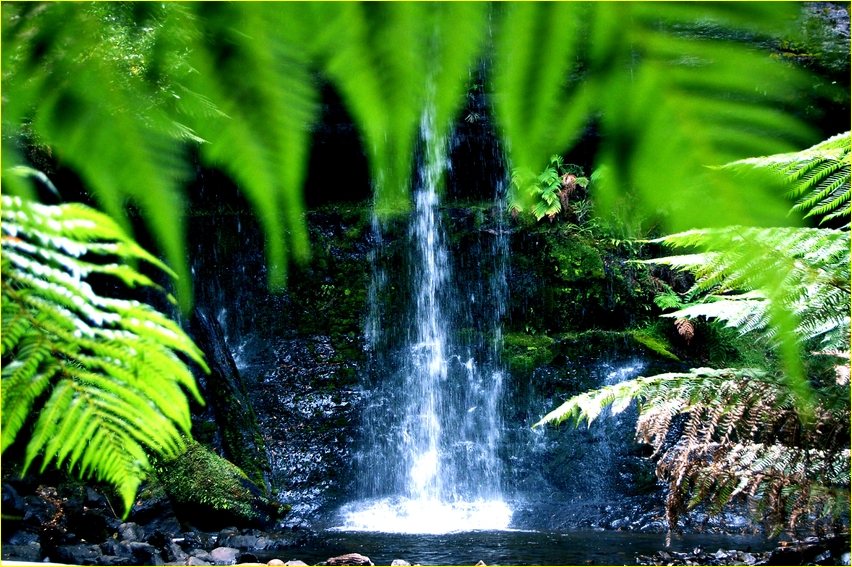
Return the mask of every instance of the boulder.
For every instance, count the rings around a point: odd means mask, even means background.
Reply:
[[[328,566],[370,566],[374,565],[370,559],[370,558],[357,553],[350,553],[330,558],[325,561]]]
[[[204,529],[232,526],[250,527],[271,525],[286,512],[286,508],[266,496],[238,467],[192,439],[187,439],[187,451],[180,456],[168,462],[158,463],[159,473],[157,479],[171,500],[178,518],[185,523]]]
[[[127,522],[119,525],[117,533],[118,533],[118,539],[121,541],[131,542],[136,541],[136,542],[144,540],[145,533],[143,529],[137,524],[133,522]]]
[[[289,562],[286,563],[280,559],[275,558],[267,562],[267,565],[273,567],[280,567],[285,565],[289,565],[294,564]]]
[[[38,562],[42,561],[42,555],[40,543],[35,542],[26,544],[2,544],[2,560],[7,561]]]
[[[127,544],[138,564],[151,566],[162,565],[165,563],[161,554],[158,548],[148,543],[134,541]]]
[[[210,552],[210,555],[215,565],[233,565],[237,563],[237,559],[240,555],[240,550],[229,547],[217,547]]]
[[[280,565],[290,566],[295,567],[306,567],[307,565],[308,564],[300,560],[290,560],[285,563],[280,563]],[[271,561],[268,565],[272,565]]]
[[[77,565],[96,565],[102,554],[98,545],[78,544],[76,545],[65,545],[57,547],[51,558],[53,561]]]
[[[397,566],[406,567],[411,565],[408,561],[400,559],[395,559],[391,562],[391,566]]]

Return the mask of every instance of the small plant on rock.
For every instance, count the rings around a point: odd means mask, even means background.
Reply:
[[[530,211],[538,221],[545,217],[552,221],[563,211],[572,209],[569,200],[578,188],[586,188],[590,180],[583,175],[583,171],[580,166],[573,164],[565,164],[562,157],[558,155],[552,155],[548,165],[537,177],[528,170],[520,168],[513,169],[511,181],[512,187],[512,196],[510,197],[509,210],[514,217],[526,210]],[[582,207],[583,212],[588,212],[588,207]]]

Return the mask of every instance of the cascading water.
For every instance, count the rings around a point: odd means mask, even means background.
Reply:
[[[427,113],[421,123],[423,158],[419,171],[414,210],[407,231],[409,246],[402,261],[408,265],[406,281],[399,283],[404,292],[389,284],[390,274],[384,263],[392,263],[379,220],[372,224],[375,244],[366,336],[371,357],[367,397],[372,401],[364,415],[363,450],[356,456],[362,500],[344,506],[341,512],[344,530],[426,533],[507,528],[512,512],[501,496],[501,461],[498,451],[502,427],[501,402],[504,375],[499,363],[500,324],[506,292],[506,257],[508,246],[502,224],[502,207],[498,201],[493,243],[485,252],[483,275],[472,273],[454,274],[439,198],[441,181],[448,166],[446,140],[435,139],[431,115]],[[479,339],[465,342],[460,335],[472,329]],[[496,182],[495,194],[502,195],[501,181]],[[488,278],[471,286],[470,278]],[[401,310],[398,301],[411,303]],[[462,307],[475,302],[475,310]],[[465,279],[464,287],[455,278]]]

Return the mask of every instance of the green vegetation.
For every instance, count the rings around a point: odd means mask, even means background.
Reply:
[[[267,523],[286,513],[287,509],[265,497],[260,488],[253,484],[241,469],[191,439],[186,439],[186,452],[174,458],[158,461],[155,470],[156,480],[180,511],[192,518],[192,523],[207,522],[216,525],[216,520],[225,525],[255,525]]]
[[[137,245],[110,218],[83,205],[44,206],[15,197],[2,196],[2,446],[4,452],[19,437],[28,437],[24,470],[40,458],[42,471],[52,462],[114,485],[129,512],[137,487],[150,468],[148,452],[165,457],[179,455],[184,447],[182,435],[191,429],[187,392],[200,401],[194,378],[180,354],[206,369],[201,353],[176,323],[146,304],[104,293],[115,286],[125,295],[136,286],[162,292],[161,288],[132,265],[142,260],[173,276],[164,264]]]
[[[3,163],[8,167],[24,163],[31,146],[44,149],[74,171],[109,215],[121,222],[128,200],[140,211],[170,265],[179,273],[178,296],[185,309],[191,301],[184,237],[182,190],[192,153],[231,176],[254,208],[265,233],[270,283],[283,285],[289,258],[306,259],[308,251],[301,192],[309,152],[311,127],[318,119],[320,86],[328,84],[341,94],[361,136],[370,165],[379,210],[407,209],[415,140],[422,115],[431,107],[438,138],[459,114],[473,69],[484,50],[489,26],[493,27],[488,83],[495,92],[494,114],[514,168],[539,172],[553,155],[569,151],[590,119],[601,117],[603,147],[598,160],[610,173],[599,188],[598,203],[610,211],[630,191],[631,215],[658,218],[673,230],[776,218],[784,212],[777,195],[762,185],[753,187],[750,199],[743,199],[739,183],[721,170],[706,168],[749,156],[792,150],[812,134],[785,104],[802,98],[808,77],[787,64],[757,51],[733,32],[716,38],[683,35],[683,30],[710,23],[720,28],[778,38],[788,37],[797,5],[747,3],[731,7],[721,4],[512,3],[493,7],[486,3],[419,3],[149,4],[117,5],[11,2],[3,9],[3,88],[8,95],[3,102]],[[3,174],[5,190],[18,194],[31,193],[27,185]]]
[[[531,335],[524,333],[508,333],[503,337],[502,348],[502,359],[507,365],[510,371],[517,376],[529,376],[535,368],[550,363],[554,357],[552,346],[555,340],[545,335]]]
[[[846,220],[844,226],[848,229],[850,212],[850,173],[852,134],[848,131],[832,137],[803,151],[757,158],[749,158],[732,163],[728,167],[736,169],[745,166],[771,169],[777,171],[786,178],[790,186],[786,196],[797,201],[792,211],[803,213],[805,218],[814,217],[821,217],[819,224],[828,223],[837,219]]]
[[[543,418],[537,425],[565,421],[591,424],[608,405],[612,414],[618,414],[638,399],[640,416],[636,427],[637,439],[652,446],[657,463],[657,476],[668,482],[667,517],[672,528],[681,513],[702,502],[708,502],[710,513],[717,513],[738,494],[749,495],[756,516],[776,531],[787,525],[792,528],[801,520],[812,521],[807,516],[837,518],[848,512],[850,467],[848,386],[828,385],[821,393],[819,403],[814,406],[815,425],[803,426],[797,418],[795,398],[786,385],[758,370],[698,368],[688,373],[672,373],[634,379],[576,396]],[[672,430],[679,431],[677,442],[668,440]],[[674,425],[677,416],[684,416],[685,422]]]
[[[582,167],[571,164],[565,165],[561,156],[555,155],[550,158],[549,165],[537,176],[528,171],[517,169],[513,170],[511,181],[513,190],[508,208],[514,217],[523,212],[525,201],[532,201],[531,214],[539,221],[546,216],[551,221],[563,211],[570,208],[569,199],[577,188],[584,188],[588,186],[589,179],[583,176]]]
[[[690,231],[664,237],[655,242],[695,251],[689,254],[644,261],[690,272],[695,281],[683,298],[666,289],[657,304],[677,311],[667,314],[683,325],[701,317],[722,321],[742,334],[759,335],[780,354],[783,369],[695,369],[690,372],[643,377],[575,396],[535,424],[593,421],[607,405],[617,414],[638,399],[637,439],[652,446],[657,460],[657,476],[668,483],[667,516],[673,528],[680,513],[704,501],[717,513],[737,495],[746,495],[756,515],[775,531],[807,521],[842,518],[849,510],[849,392],[848,371],[850,290],[848,212],[840,216],[845,188],[836,181],[850,178],[848,156],[840,167],[827,166],[825,153],[809,149],[798,155],[772,156],[746,163],[772,169],[778,162],[795,163],[797,171],[833,171],[834,181],[823,175],[829,188],[819,188],[820,180],[811,178],[808,190],[795,189],[796,196],[810,193],[822,196],[808,201],[815,204],[834,191],[831,207],[820,207],[820,214],[847,221],[844,229],[730,227]],[[834,369],[803,363],[791,374],[790,358],[800,361],[808,350],[814,354],[834,357]],[[803,210],[800,201],[793,210]]]
[[[782,41],[799,7],[794,3],[463,3],[7,3],[2,9],[2,157],[3,207],[3,449],[24,433],[27,419],[36,423],[26,461],[69,463],[115,484],[129,503],[148,464],[146,450],[174,457],[184,446],[178,434],[189,427],[185,390],[195,395],[195,386],[177,352],[204,366],[198,351],[175,324],[142,303],[100,295],[98,278],[155,289],[153,282],[129,266],[138,261],[166,267],[128,240],[131,211],[137,211],[176,276],[177,299],[186,313],[193,302],[184,224],[186,182],[197,160],[230,176],[253,208],[264,231],[270,285],[283,286],[291,259],[303,262],[309,254],[302,190],[323,87],[340,95],[360,134],[375,190],[375,207],[385,213],[406,210],[419,125],[429,113],[439,139],[459,115],[469,81],[488,47],[487,79],[501,141],[517,171],[553,170],[536,190],[514,198],[541,219],[564,205],[558,193],[570,185],[550,156],[567,154],[590,122],[599,122],[602,145],[596,159],[602,172],[595,197],[600,210],[650,220],[667,232],[703,229],[702,236],[724,234],[709,227],[775,225],[788,209],[771,168],[756,167],[745,192],[741,169],[719,166],[750,156],[786,152],[813,142],[814,133],[797,116],[810,87],[809,77],[784,61],[752,48],[753,40]],[[799,304],[812,304],[813,292],[787,300],[786,292],[817,284],[834,286],[849,273],[834,273],[842,254],[812,258],[830,277],[826,281],[809,269],[788,286],[787,271],[764,270],[758,280],[730,279],[744,293],[758,290],[767,314],[765,330],[776,337],[803,416],[818,419],[821,398],[808,398],[799,357],[799,327],[823,320],[842,332],[844,321],[824,318],[826,304],[810,322]],[[848,212],[848,146],[814,146],[822,165],[784,166],[782,174],[803,176],[799,207],[833,222]],[[596,293],[586,282],[606,275],[607,259],[579,241],[551,246],[559,281],[550,304],[590,301]],[[55,208],[34,204],[38,183],[20,169],[43,162],[73,174],[111,220],[74,204]],[[794,267],[825,243],[838,246],[846,232],[795,243]],[[325,290],[329,301],[359,302],[346,283]],[[744,259],[764,257],[760,242],[739,248]],[[728,32],[717,37],[685,33],[708,24]],[[32,409],[40,395],[50,396],[39,416]],[[734,241],[721,243],[722,260]],[[340,334],[355,325],[345,320]]]

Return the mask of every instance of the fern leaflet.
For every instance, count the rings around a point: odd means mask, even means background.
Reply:
[[[187,391],[201,401],[193,376],[182,356],[207,369],[200,351],[175,322],[143,302],[106,296],[100,289],[105,277],[130,289],[136,287],[162,292],[162,288],[129,264],[143,260],[173,275],[163,263],[133,242],[111,218],[81,205],[44,206],[16,197],[2,196],[2,297],[3,301],[2,448],[5,452],[28,422],[33,421],[33,433],[26,447],[24,471],[40,459],[42,470],[52,463],[114,485],[128,511],[137,489],[149,468],[148,451],[165,456],[177,456],[185,445],[182,436],[190,427]]]

